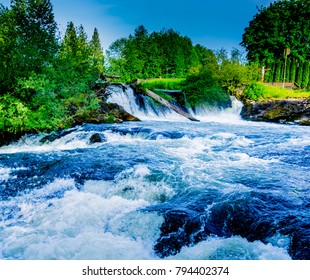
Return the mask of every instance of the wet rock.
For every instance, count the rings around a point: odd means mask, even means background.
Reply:
[[[91,112],[89,112],[86,114],[79,114],[74,116],[74,124],[76,125],[80,125],[84,123],[96,124],[109,123],[121,123],[125,121],[139,121],[139,119],[125,111],[123,107],[118,105],[119,104],[101,102],[100,104],[100,108]]]
[[[60,130],[54,131],[44,136],[39,142],[43,144],[47,142],[52,142],[65,136],[71,133],[77,129],[69,129],[67,130]]]
[[[123,121],[139,121],[139,119],[132,115],[126,111],[125,111],[124,107],[121,106],[115,103],[106,103],[108,104],[103,104],[101,105],[102,111],[106,111],[107,112],[115,117],[115,119],[119,119]]]
[[[19,140],[23,135],[22,133],[18,133],[16,134],[4,131],[0,131],[0,147],[8,145]]]
[[[93,134],[90,138],[89,141],[91,144],[100,143],[104,142],[106,140],[98,133]]]
[[[272,100],[261,102],[247,102],[244,106],[241,113],[242,118],[253,121],[262,121],[282,123],[288,123],[304,125],[310,125],[310,99],[288,99],[284,100]]]

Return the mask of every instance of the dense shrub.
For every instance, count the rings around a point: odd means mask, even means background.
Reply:
[[[204,68],[200,73],[191,75],[187,77],[183,84],[183,90],[186,96],[186,102],[192,107],[202,104],[213,106],[222,106],[226,107],[231,102],[229,94],[218,86],[217,79],[212,73],[212,72]]]

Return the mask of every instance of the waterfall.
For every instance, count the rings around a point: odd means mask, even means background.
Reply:
[[[237,123],[242,122],[240,114],[243,106],[243,103],[233,96],[231,96],[231,102],[232,106],[228,108],[222,109],[224,108],[205,106],[207,105],[202,105],[195,107],[195,109],[190,111],[190,113],[198,119],[203,122],[210,122],[231,123]]]
[[[131,87],[127,87],[125,91],[122,90],[122,88],[115,86],[111,86],[108,88],[110,95],[107,101],[111,103],[116,103],[121,106],[129,113],[137,117],[141,120],[152,120],[165,121],[169,120],[182,121],[188,121],[187,119],[164,106],[159,104],[149,97],[142,95],[137,95]]]
[[[128,86],[124,92],[121,87],[115,86],[111,86],[108,88],[110,95],[107,101],[111,103],[116,103],[119,105],[123,106],[126,111],[142,120],[158,120],[165,121],[169,120],[180,121],[188,121],[187,119],[171,110],[159,104],[149,97],[142,95],[135,94],[133,89]],[[197,106],[194,110],[188,109],[189,113],[199,120],[205,122],[219,122],[223,123],[228,122],[236,122],[241,121],[240,114],[243,104],[234,97],[231,97],[232,103],[232,107],[224,109],[216,107],[212,107],[203,105]]]

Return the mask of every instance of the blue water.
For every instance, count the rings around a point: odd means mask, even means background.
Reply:
[[[310,128],[306,127],[246,122],[229,116],[221,116],[222,121],[206,117],[203,122],[195,123],[184,120],[163,121],[147,120],[141,122],[110,125],[86,125],[69,130],[58,139],[49,142],[44,136],[28,136],[19,142],[0,149],[0,259],[235,259],[310,259]],[[101,137],[102,143],[90,143],[90,137],[96,133]]]

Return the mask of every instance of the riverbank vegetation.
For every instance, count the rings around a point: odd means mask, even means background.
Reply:
[[[0,132],[7,132],[15,134],[22,134],[26,132],[35,132],[48,131],[70,127],[74,124],[74,119],[99,108],[99,101],[94,92],[96,81],[100,72],[104,71],[104,57],[97,28],[93,33],[92,38],[89,40],[82,26],[76,26],[70,21],[63,38],[59,37],[51,3],[47,0],[41,1],[13,1],[9,9],[0,4],[0,68]]]
[[[276,86],[264,84],[259,82],[255,82],[245,87],[243,97],[250,100],[257,101],[271,100],[290,99],[306,99],[310,98],[310,90],[295,90],[284,88],[281,86]]]

